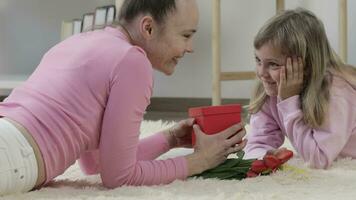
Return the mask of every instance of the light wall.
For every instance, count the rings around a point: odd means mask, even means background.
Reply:
[[[348,62],[356,66],[356,36],[355,38],[356,32],[356,1],[348,0],[348,28],[349,26],[348,35],[348,45],[349,43],[348,50]]]
[[[254,70],[254,61],[252,43],[255,34],[265,21],[275,13],[275,0],[255,0],[251,1],[241,0],[221,0],[222,22],[222,27],[221,31],[222,37],[222,69],[225,71],[237,71]],[[156,96],[193,97],[211,97],[211,84],[212,78],[211,65],[211,15],[212,5],[211,0],[198,0],[201,18],[199,30],[195,37],[195,53],[192,55],[187,55],[178,66],[176,72],[173,77],[167,77],[156,72],[156,81],[154,93]],[[299,7],[304,7],[311,10],[323,20],[330,42],[337,53],[338,51],[338,0],[286,0],[285,5],[287,9]],[[222,83],[222,97],[229,98],[249,98],[254,84],[252,81],[231,81]],[[349,14],[349,41],[348,45],[349,53],[349,62],[356,65],[356,57],[354,56],[356,52],[356,37],[350,37],[356,33],[355,19],[356,2],[348,0],[349,6],[348,12]]]
[[[35,69],[44,53],[51,47],[60,41],[61,20],[71,20],[74,18],[81,18],[83,13],[93,12],[97,6],[115,4],[115,0],[0,0],[0,77],[7,75],[18,74],[22,75],[24,74],[28,75]]]
[[[80,17],[84,13],[93,11],[96,6],[112,4],[116,0],[0,0],[0,76],[6,74],[10,75],[15,74],[28,75],[35,69],[44,53],[59,41],[61,21]],[[255,34],[265,21],[275,13],[275,0],[222,0],[221,4],[222,14],[222,67],[224,71],[239,71],[254,70],[254,61],[252,43]],[[154,97],[211,97],[211,18],[211,0],[197,0],[200,8],[200,20],[199,29],[194,39],[195,45],[195,52],[181,60],[173,76],[168,77],[159,73],[155,73],[155,82]],[[324,22],[332,46],[338,51],[338,0],[286,0],[286,8],[293,8],[300,6],[308,8],[315,12]],[[228,98],[249,98],[254,83],[250,81],[232,81],[223,83],[222,96]],[[350,37],[356,33],[356,11],[356,2],[349,0],[348,18],[349,36],[349,62],[356,65],[356,50],[356,37]]]

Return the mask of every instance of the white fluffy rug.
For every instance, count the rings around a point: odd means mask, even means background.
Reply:
[[[176,181],[168,185],[145,187],[123,187],[112,190],[108,190],[102,187],[99,176],[84,176],[77,165],[72,166],[63,175],[59,177],[48,187],[25,194],[20,194],[2,197],[0,199],[21,199],[25,200],[34,199],[62,199],[78,200],[91,199],[100,200],[119,199],[138,200],[147,199],[157,200],[180,199],[184,200],[188,199],[201,200],[205,199],[224,200],[228,199],[235,200],[265,200],[269,199],[273,200],[306,199],[328,199],[332,200],[339,199],[343,200],[350,199],[356,199],[356,160],[346,159],[340,160],[335,163],[331,169],[327,170],[314,170],[307,168],[299,158],[295,157],[287,163],[292,167],[284,171],[280,171],[270,176],[245,179],[241,181],[234,180],[228,181],[224,181],[212,179],[205,180],[201,179],[191,179],[184,181]],[[172,124],[159,121],[145,121],[141,128],[143,137]],[[192,150],[182,149],[176,149],[160,157],[165,158],[189,153]],[[284,146],[291,147],[287,142]]]

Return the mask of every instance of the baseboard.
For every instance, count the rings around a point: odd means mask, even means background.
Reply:
[[[183,98],[161,97],[154,97],[152,98],[151,99],[151,104],[148,106],[147,111],[164,112],[187,112],[188,109],[192,107],[207,106],[212,105],[212,100],[209,98]],[[242,105],[248,105],[249,101],[249,99],[222,99],[222,104],[229,104],[238,103]],[[2,101],[5,97],[6,96],[0,96],[0,101]]]
[[[152,98],[151,99],[151,103],[147,109],[147,111],[168,112],[187,112],[188,109],[192,107],[207,106],[212,105],[212,101],[211,98],[182,98],[160,97],[154,97]],[[230,104],[237,103],[243,105],[248,105],[249,101],[249,99],[222,99],[222,104]]]

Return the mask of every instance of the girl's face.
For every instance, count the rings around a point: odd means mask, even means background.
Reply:
[[[285,65],[286,60],[286,56],[282,54],[280,50],[274,47],[268,42],[267,43],[263,45],[260,49],[255,50],[256,68],[256,72],[257,76],[261,81],[262,82],[267,95],[272,96],[277,96],[278,94],[278,88],[280,77],[280,73],[281,67]]]

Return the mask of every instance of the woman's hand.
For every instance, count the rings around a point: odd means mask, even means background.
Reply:
[[[166,130],[165,133],[166,136],[171,148],[180,147],[191,148],[192,146],[192,138],[191,133],[192,135],[193,125],[195,120],[192,118],[188,119],[186,119],[179,122],[172,127]]]
[[[284,65],[281,69],[280,74],[280,79],[278,85],[278,97],[282,100],[283,100],[295,95],[299,95],[301,93],[303,86],[303,74],[304,66],[301,58],[299,57],[297,58],[287,58],[287,62],[286,67]]]
[[[243,139],[246,133],[243,122],[230,127],[219,133],[212,135],[208,135],[202,132],[198,125],[194,125],[194,130],[196,137],[196,143],[194,147],[194,153],[187,156],[189,175],[193,175],[215,167],[225,161],[229,155],[243,149],[245,147],[247,140]]]

